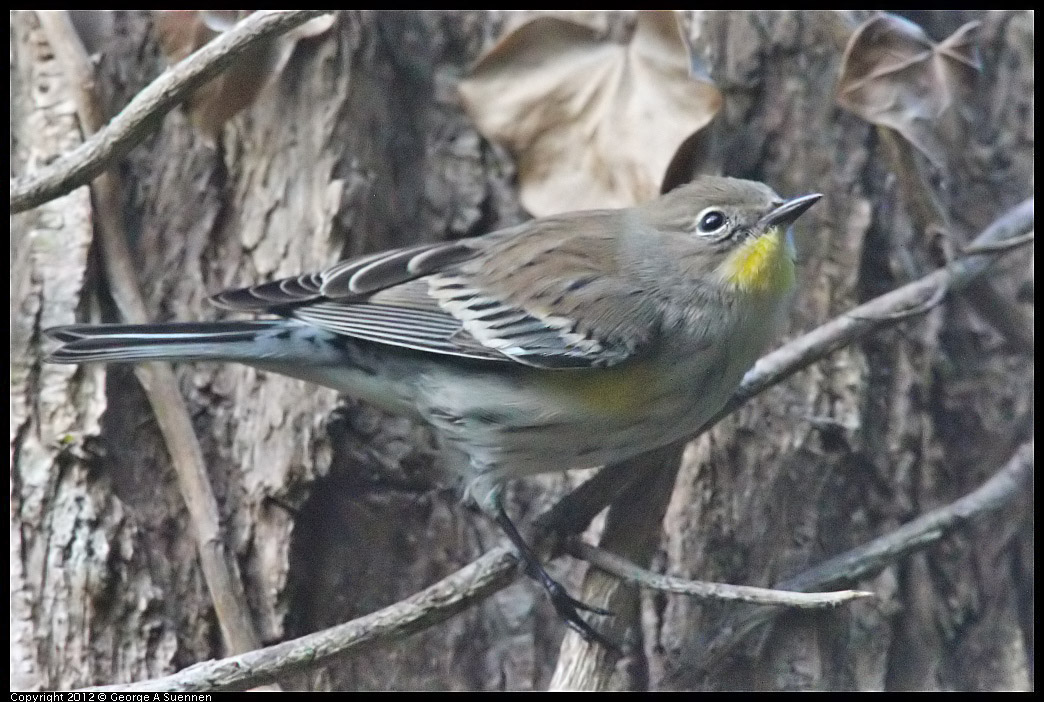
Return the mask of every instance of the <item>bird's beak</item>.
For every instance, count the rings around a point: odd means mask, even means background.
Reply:
[[[801,215],[813,205],[822,198],[822,194],[814,193],[789,199],[773,209],[764,216],[758,224],[762,231],[775,227],[786,229]]]

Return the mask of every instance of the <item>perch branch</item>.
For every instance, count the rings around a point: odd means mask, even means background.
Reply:
[[[172,675],[132,684],[91,688],[90,692],[115,690],[142,692],[171,691],[184,692],[240,689],[270,681],[288,673],[304,671],[351,651],[359,650],[385,640],[408,635],[426,629],[453,616],[510,584],[515,579],[517,563],[514,554],[502,546],[488,552],[467,566],[435,584],[393,605],[348,622],[292,640],[224,659],[201,662]]]
[[[691,596],[697,599],[738,602],[806,609],[829,608],[853,600],[876,596],[872,592],[855,590],[844,590],[832,592],[810,592],[791,586],[786,589],[774,589],[689,580],[660,574],[638,566],[616,554],[588,544],[577,538],[572,538],[567,543],[567,552],[624,581],[645,588]]]

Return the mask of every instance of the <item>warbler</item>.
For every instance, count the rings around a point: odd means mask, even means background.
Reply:
[[[230,311],[275,314],[275,319],[136,325],[75,325],[50,328],[44,333],[63,344],[48,356],[51,362],[233,361],[319,384],[431,424],[452,466],[463,477],[466,493],[499,524],[518,551],[527,572],[544,586],[561,617],[587,639],[605,641],[577,610],[608,614],[572,598],[545,570],[506,513],[502,501],[503,481],[529,474],[614,463],[687,436],[720,409],[779,330],[796,283],[790,225],[822,196],[817,193],[785,200],[763,183],[720,177],[703,177],[634,208],[584,211],[541,218],[475,238],[418,245],[342,261],[325,270],[216,294],[211,301]]]

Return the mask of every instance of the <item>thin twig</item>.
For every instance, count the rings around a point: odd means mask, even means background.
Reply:
[[[182,101],[196,88],[216,76],[238,56],[256,44],[285,32],[315,16],[329,12],[321,10],[291,10],[287,11],[261,11],[249,16],[182,61],[169,68],[135,96],[119,114],[74,150],[33,173],[13,180],[10,190],[10,210],[12,214],[29,209],[86,184],[139,143],[159,124],[160,118]]]
[[[1034,441],[1031,439],[1019,447],[1004,466],[977,489],[947,505],[928,512],[889,533],[828,560],[811,569],[780,583],[779,587],[801,591],[837,586],[870,576],[912,551],[939,540],[970,520],[1003,507],[1019,496],[1028,485],[1034,466]]]
[[[315,667],[366,644],[414,633],[444,620],[512,583],[517,574],[518,559],[508,550],[499,546],[459,571],[407,599],[356,620],[290,641],[235,657],[198,664],[165,678],[118,686],[124,691],[239,689],[270,680],[289,671]],[[700,433],[757,395],[841,347],[857,341],[878,328],[897,324],[895,320],[854,319],[847,312],[762,358],[746,376],[724,411],[702,428]],[[572,516],[573,509],[591,518],[624,489],[618,486],[642,478],[623,463],[611,465],[562,500],[537,520],[543,529],[553,532],[564,523],[573,534],[585,527]],[[892,313],[923,297],[924,290],[946,284],[951,291],[959,290],[983,274],[999,252],[976,254],[856,308],[868,316],[874,311]],[[1029,199],[1002,215],[976,239],[976,243],[1001,241],[1021,234],[1033,227],[1033,199]]]
[[[1002,241],[990,243],[972,244],[963,248],[962,253],[966,255],[1004,251],[1022,246],[1034,242],[1034,231],[1030,231],[1023,235]]]
[[[134,370],[153,409],[178,479],[178,485],[192,520],[203,574],[228,648],[237,653],[256,649],[261,642],[251,618],[238,568],[226,550],[217,501],[211,488],[203,457],[174,374],[168,363],[149,363],[136,366]],[[128,245],[120,198],[122,187],[115,172],[102,172],[91,185],[95,219],[109,287],[124,319],[131,323],[147,323],[148,317]],[[69,89],[75,96],[82,130],[89,135],[104,123],[105,113],[96,92],[93,67],[66,11],[42,11],[38,16],[57,59],[69,81]]]
[[[938,541],[964,523],[1009,505],[1025,492],[1033,473],[1034,443],[1032,439],[1019,447],[1000,470],[974,491],[943,507],[930,511],[893,531],[826,561],[802,573],[778,583],[776,587],[787,590],[808,591],[840,586],[874,574],[904,556]],[[710,641],[694,643],[695,656],[687,657],[685,675],[694,679],[707,673],[755,629],[772,619],[776,611],[759,608],[723,625]]]
[[[934,290],[930,292],[930,297],[924,301],[898,311],[889,313],[880,312],[870,317],[863,317],[854,310],[848,314],[855,318],[870,321],[899,320],[921,315],[926,313],[939,306],[945,300],[949,290],[945,285],[941,285]]]
[[[588,562],[597,568],[611,574],[624,581],[640,587],[691,596],[697,599],[738,602],[806,609],[830,608],[849,601],[875,596],[873,592],[854,590],[844,590],[832,592],[815,592],[799,591],[795,588],[777,589],[697,581],[664,575],[640,567],[616,554],[583,542],[576,537],[567,541],[567,549],[570,555]]]

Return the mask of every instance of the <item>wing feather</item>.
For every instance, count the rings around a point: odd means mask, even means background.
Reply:
[[[269,312],[298,319],[337,334],[426,352],[492,361],[520,363],[545,368],[611,367],[640,353],[651,342],[658,318],[639,285],[617,272],[613,240],[605,238],[613,223],[596,220],[621,216],[621,211],[606,211],[538,220],[484,237],[445,243],[418,245],[344,261],[318,272],[220,293],[211,299],[220,307],[243,312]]]

